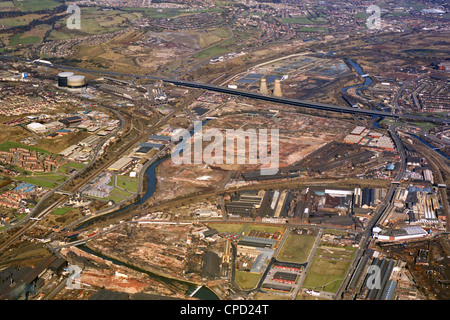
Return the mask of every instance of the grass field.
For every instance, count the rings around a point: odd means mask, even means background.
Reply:
[[[198,52],[194,55],[195,58],[202,59],[210,58],[215,56],[227,53],[229,50],[225,48],[219,46],[215,46]]]
[[[245,230],[245,235],[248,235],[250,231],[254,230],[257,231],[272,233],[272,234],[278,231],[282,233],[284,232],[286,228],[285,227],[273,226],[265,225],[253,224],[249,224]]]
[[[55,182],[44,180],[34,177],[22,177],[18,180],[20,180],[24,182],[50,189],[52,189],[58,186],[59,184]]]
[[[37,43],[42,40],[41,39],[40,37],[32,36],[26,37],[22,37],[22,35],[18,34],[20,35],[16,35],[10,38],[9,46],[16,46],[22,44],[32,44]]]
[[[307,18],[303,17],[299,17],[297,18],[284,18],[281,20],[285,23],[294,24],[313,24],[313,22]]]
[[[315,256],[303,284],[303,288],[321,290],[332,293],[336,292],[345,276],[356,250],[357,249],[352,247],[338,248],[320,247],[316,252]]]
[[[245,225],[246,224],[236,223],[212,223],[207,225],[210,226],[208,227],[215,229],[220,233],[224,232],[237,233],[239,234],[243,229]]]
[[[326,32],[328,29],[325,27],[302,27],[301,26],[300,31],[305,32]]]
[[[3,8],[13,8],[15,7],[13,2],[11,1],[1,1],[0,4],[0,9]]]
[[[116,184],[117,186],[126,190],[132,193],[138,192],[137,191],[138,187],[137,178],[131,178],[118,175],[117,178]]]
[[[7,151],[11,148],[17,148],[19,147],[27,149],[33,151],[35,150],[42,153],[48,154],[51,153],[46,150],[38,148],[32,146],[28,146],[20,143],[10,141],[6,141],[0,144],[0,150],[3,151]]]
[[[60,207],[62,208],[58,208],[52,212],[52,214],[57,215],[63,215],[68,212],[72,210],[74,210],[74,208],[64,207]]]
[[[112,200],[117,203],[122,201],[126,199],[131,196],[131,193],[121,190],[117,188],[114,188],[111,192],[109,197],[106,199],[111,200]]]
[[[36,173],[35,172],[34,177],[46,180],[49,180],[53,182],[59,183],[63,183],[68,178],[64,175],[63,175],[52,173]]]
[[[236,283],[240,288],[244,290],[251,289],[255,288],[259,281],[261,277],[261,274],[257,274],[248,272],[240,271],[236,271]]]
[[[62,5],[63,4],[54,0],[13,0],[15,6],[22,11],[29,12],[42,10],[51,9],[58,6]]]
[[[19,26],[23,26],[27,25],[32,21],[35,19],[40,19],[38,18],[43,17],[43,15],[37,14],[25,14],[27,15],[11,18],[4,18],[0,19],[0,25],[11,26],[9,27]]]
[[[64,174],[68,174],[71,170],[75,169],[79,170],[85,167],[85,164],[80,163],[76,162],[70,162],[58,168],[57,172],[60,173]]]
[[[295,233],[290,233],[285,242],[277,258],[277,259],[281,261],[302,263],[306,262],[308,258],[315,241],[317,235],[313,234],[309,235],[305,234],[300,235]]]

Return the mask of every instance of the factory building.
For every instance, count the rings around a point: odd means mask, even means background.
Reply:
[[[411,227],[406,227],[398,229],[390,229],[385,232],[382,228],[376,227],[372,229],[373,237],[381,241],[399,241],[423,238],[427,236],[427,232],[419,226],[409,226]]]
[[[26,126],[28,130],[29,130],[37,134],[41,134],[46,132],[47,131],[47,127],[46,126],[36,122],[32,122],[34,123],[31,123]]]
[[[130,165],[133,161],[133,159],[128,157],[123,157],[112,164],[108,169],[110,171],[112,171],[117,172],[122,171]]]

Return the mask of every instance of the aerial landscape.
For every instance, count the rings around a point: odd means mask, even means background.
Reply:
[[[450,300],[450,209],[450,2],[443,0],[15,0],[0,0],[0,300],[168,300],[180,303],[176,314],[212,316],[214,310],[201,306],[204,301],[226,302],[215,314],[267,314],[271,301],[352,300]],[[252,302],[251,308],[233,305],[233,301]]]

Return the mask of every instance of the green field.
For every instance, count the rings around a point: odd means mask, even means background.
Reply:
[[[58,6],[63,5],[62,3],[55,0],[13,0],[15,6],[22,11],[29,12],[37,11],[42,10],[51,9]]]
[[[329,30],[325,27],[301,27],[299,30],[303,32],[323,32]]]
[[[74,208],[64,207],[60,207],[62,208],[59,208],[53,211],[52,214],[57,215],[63,215],[68,212],[72,210],[74,210]]]
[[[340,248],[336,248],[320,247],[317,251],[303,284],[303,288],[312,289],[319,291],[322,290],[328,292],[334,293],[339,287],[346,274],[357,248],[350,247]]]
[[[62,183],[67,180],[67,177],[64,175],[52,173],[35,173],[33,177],[45,180],[49,180],[53,182],[60,183]]]
[[[20,143],[10,141],[6,141],[0,144],[0,151],[7,151],[11,148],[16,148],[20,147],[32,151],[36,150],[38,152],[42,153],[49,154],[49,152],[45,150],[37,148],[30,146],[25,145]]]
[[[4,1],[0,2],[0,9],[3,8],[13,8],[15,7],[13,2],[11,1]]]
[[[281,261],[302,263],[306,262],[308,258],[315,241],[317,235],[313,234],[309,235],[305,234],[297,234],[291,232],[287,238],[277,258],[277,259]]]
[[[40,37],[32,36],[22,38],[22,35],[16,35],[10,38],[9,46],[14,46],[22,44],[32,44],[37,43],[42,40],[41,39]]]
[[[34,177],[22,177],[18,180],[20,180],[24,182],[50,189],[52,189],[58,186],[59,185],[58,183],[44,180]]]
[[[58,173],[61,173],[66,175],[71,171],[74,169],[80,170],[81,169],[85,167],[85,165],[81,163],[73,162],[71,162],[59,167],[57,170]]]
[[[209,58],[227,53],[229,50],[225,48],[219,46],[216,46],[203,50],[200,51],[195,54],[194,57],[200,59],[204,59]]]
[[[112,200],[117,203],[122,201],[130,197],[131,195],[131,194],[125,191],[121,190],[117,188],[114,188],[111,192],[109,197],[106,199],[111,200]]]
[[[236,276],[235,280],[237,285],[242,289],[245,290],[252,289],[256,287],[261,277],[261,274],[257,274],[248,272],[240,271],[236,271]]]
[[[210,226],[208,227],[215,229],[220,233],[226,232],[235,233],[239,234],[243,229],[245,225],[246,224],[238,223],[212,223],[207,225]]]
[[[117,187],[121,188],[133,193],[137,192],[138,188],[138,186],[137,179],[135,178],[124,177],[124,176],[119,175],[115,177],[117,178],[116,183]]]
[[[245,235],[248,235],[252,230],[264,232],[272,233],[272,234],[278,231],[283,233],[284,232],[286,228],[285,227],[273,226],[269,225],[249,224],[245,230]]]
[[[299,17],[297,18],[282,18],[282,20],[284,23],[295,24],[313,24],[313,22],[307,18],[303,17]]]

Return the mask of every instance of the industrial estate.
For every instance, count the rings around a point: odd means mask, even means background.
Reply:
[[[333,1],[174,0],[160,1],[109,0],[71,1],[57,0],[0,0],[0,300],[215,300],[238,301],[289,300],[450,300],[450,240],[449,236],[450,156],[450,5],[445,0]],[[378,7],[380,15],[374,18],[369,8]],[[179,155],[190,161],[175,162]],[[374,28],[370,19],[379,19]]]

